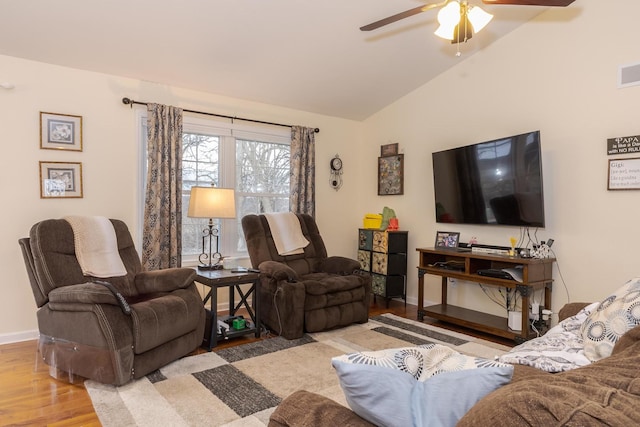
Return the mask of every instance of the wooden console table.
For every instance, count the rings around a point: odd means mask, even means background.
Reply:
[[[519,343],[537,336],[530,326],[528,317],[530,296],[537,290],[544,289],[544,307],[551,308],[552,281],[552,269],[555,258],[538,259],[514,257],[502,255],[466,252],[428,248],[416,248],[419,253],[418,280],[418,319],[422,321],[425,315],[439,320],[513,340]],[[447,290],[448,278],[452,278],[497,287],[514,289],[521,295],[522,315],[521,331],[514,331],[508,328],[508,318],[493,315],[448,304],[447,299]],[[429,274],[442,277],[442,291],[441,304],[424,307],[424,274]],[[523,282],[479,275],[477,270],[513,268],[518,266],[522,266]],[[439,267],[437,263],[454,263],[464,268],[458,271]]]

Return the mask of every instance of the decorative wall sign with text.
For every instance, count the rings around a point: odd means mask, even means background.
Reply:
[[[623,154],[640,153],[640,135],[633,136],[612,138],[607,139],[607,154],[610,155]]]
[[[626,158],[624,159],[615,159],[609,160],[608,190],[625,190],[640,189],[640,158]]]

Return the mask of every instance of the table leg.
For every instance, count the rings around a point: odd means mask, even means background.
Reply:
[[[446,277],[442,277],[441,282],[441,303],[444,307],[445,306],[447,305],[448,297],[448,278]]]
[[[259,314],[258,290],[259,284],[259,280],[256,280],[252,286],[253,291],[252,302],[255,318],[255,329],[256,327],[255,336],[256,338],[260,338],[261,334],[261,324]]]
[[[235,305],[234,300],[235,292],[234,287],[236,287],[239,285],[230,285],[232,286],[228,286],[229,290],[229,315],[234,317],[235,313]]]
[[[211,315],[210,334],[208,344],[208,349],[210,352],[213,347],[217,346],[218,330],[217,300],[217,288],[212,285],[210,294],[211,296]]]
[[[423,321],[425,313],[424,306],[424,280],[425,270],[419,268],[418,273],[418,304],[417,317],[419,321]]]

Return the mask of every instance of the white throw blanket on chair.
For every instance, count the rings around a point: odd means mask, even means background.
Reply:
[[[264,214],[268,222],[277,251],[281,256],[305,253],[304,249],[310,242],[304,237],[299,220],[295,214],[291,212],[284,212],[282,213],[272,213]]]
[[[123,276],[128,274],[119,254],[116,233],[110,220],[106,217],[94,216],[68,216],[64,218],[73,228],[76,256],[84,275],[102,278]]]

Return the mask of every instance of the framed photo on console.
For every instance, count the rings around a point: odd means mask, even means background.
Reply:
[[[454,248],[458,246],[459,239],[460,233],[458,232],[452,232],[438,231],[436,235],[435,246],[437,248]]]

